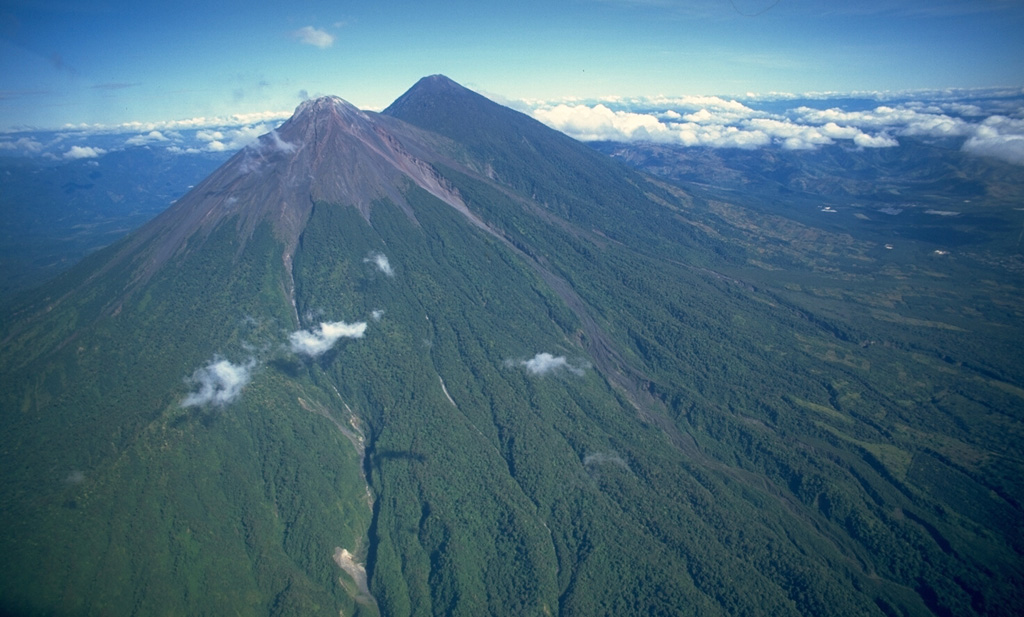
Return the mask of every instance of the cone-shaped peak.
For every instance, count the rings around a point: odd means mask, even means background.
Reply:
[[[325,96],[317,98],[305,100],[297,107],[290,121],[315,120],[322,117],[335,118],[343,123],[347,123],[357,120],[368,120],[367,114],[347,101],[337,96]]]
[[[359,111],[356,107],[341,97],[331,95],[315,98],[307,99],[301,103],[296,109],[294,115],[298,116],[304,113],[316,113],[324,111],[341,110],[343,109]]]
[[[465,91],[467,89],[453,80],[442,74],[436,74],[421,78],[410,90],[430,90],[439,91],[443,90],[456,91]]]
[[[443,107],[454,110],[456,114],[463,110],[470,109],[484,103],[489,103],[486,98],[468,89],[445,76],[439,74],[422,78],[407,91],[392,103],[383,113],[388,115],[405,119],[405,116],[416,117],[424,113],[424,110]]]
[[[337,96],[326,96],[304,101],[297,107],[292,117],[276,131],[287,141],[298,144],[313,142],[323,142],[326,137],[339,131],[349,134],[368,131],[374,122],[370,114],[359,109],[347,101]],[[264,137],[273,140],[274,133]]]
[[[429,155],[431,147],[421,142],[424,134],[394,119],[360,110],[340,97],[326,96],[302,102],[290,119],[235,155],[197,187],[136,234],[130,247],[145,247],[150,254],[141,277],[146,279],[174,255],[195,243],[188,240],[201,231],[204,237],[224,222],[234,220],[244,243],[262,223],[269,223],[285,247],[286,264],[308,220],[313,204],[321,202],[357,208],[368,221],[372,203],[385,199],[403,209],[411,218],[416,218],[403,195],[410,185],[416,185],[462,211],[465,207],[460,198],[420,155]]]

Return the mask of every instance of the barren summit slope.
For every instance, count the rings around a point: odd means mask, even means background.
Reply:
[[[417,153],[438,153],[437,138],[392,119],[358,109],[341,98],[330,96],[303,102],[289,120],[251,146],[244,148],[174,205],[136,233],[122,251],[122,257],[145,261],[138,275],[145,280],[174,255],[199,242],[226,220],[234,219],[242,238],[249,237],[262,222],[270,222],[277,238],[285,244],[284,259],[289,262],[315,202],[319,201],[354,206],[369,220],[372,202],[386,198],[414,217],[402,194],[408,186],[415,185],[447,203],[465,209],[456,192]]]

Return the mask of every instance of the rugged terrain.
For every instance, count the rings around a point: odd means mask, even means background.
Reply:
[[[381,114],[361,111],[334,97],[308,101],[286,123],[234,157],[150,223],[18,301],[4,318],[0,351],[0,502],[1,610],[14,614],[417,614],[635,614],[838,615],[1017,614],[1022,607],[1021,422],[1024,411],[1019,254],[1006,249],[937,254],[931,245],[908,242],[895,248],[656,180],[439,76],[424,78]]]

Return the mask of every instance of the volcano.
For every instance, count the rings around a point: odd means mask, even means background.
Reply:
[[[883,296],[854,286],[872,253],[841,235],[816,232],[814,251],[793,244],[811,233],[651,178],[440,75],[423,79],[381,113],[365,112],[334,96],[305,101],[288,121],[239,153],[150,223],[13,304],[0,333],[0,522],[0,612],[15,615],[173,614],[334,615],[843,615],[1014,614],[1024,605],[1024,491],[1018,482],[1021,369],[985,360],[993,350],[1012,356],[1012,342],[946,317],[882,320],[871,330],[849,306],[862,301],[883,312]],[[847,301],[829,300],[842,287]]]

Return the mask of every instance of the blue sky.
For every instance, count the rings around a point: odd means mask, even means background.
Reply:
[[[7,0],[0,8],[0,131],[21,127],[44,129],[68,125],[166,121],[292,110],[306,96],[336,94],[363,108],[381,109],[424,75],[442,73],[473,89],[513,101],[560,101],[618,96],[744,95],[753,92],[839,92],[1024,86],[1024,2],[1004,0],[861,0],[844,9],[822,0],[560,0],[474,1],[253,3],[249,2]]]

